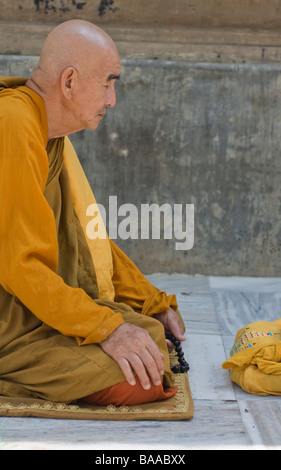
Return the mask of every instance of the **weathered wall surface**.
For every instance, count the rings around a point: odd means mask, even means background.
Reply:
[[[31,21],[56,22],[72,18],[76,16],[91,21],[115,24],[166,26],[180,25],[190,27],[202,27],[267,28],[280,29],[280,3],[274,0],[152,0],[46,0],[0,0],[0,20],[16,21]]]
[[[274,61],[281,59],[281,37],[280,32],[281,8],[279,2],[275,0],[126,0],[0,0],[0,54],[35,55],[39,54],[43,40],[52,27],[59,22],[75,18],[85,19],[100,25],[111,35],[116,42],[123,58],[154,59],[185,61],[225,62]]]
[[[158,270],[171,272],[200,273],[218,275],[280,275],[281,234],[280,229],[281,199],[281,170],[280,147],[281,123],[281,68],[268,66],[229,66],[193,64],[137,63],[124,63],[123,79],[117,86],[118,106],[110,111],[96,134],[80,133],[72,138],[99,201],[107,206],[108,194],[117,194],[118,204],[131,203],[139,207],[143,203],[195,204],[195,243],[191,251],[175,251],[175,240],[133,240],[119,243],[141,266],[147,272]]]
[[[176,238],[157,240],[141,240],[140,221],[137,239],[123,240],[119,237],[116,241],[145,273],[157,271],[220,275],[280,276],[281,161],[280,156],[281,114],[280,26],[279,2],[250,0],[232,2],[215,0],[137,2],[133,0],[79,2],[54,0],[44,1],[18,0],[11,2],[0,0],[0,54],[0,74],[28,75],[34,66],[44,37],[55,23],[74,17],[89,19],[103,25],[116,40],[122,57],[121,79],[117,84],[117,106],[109,111],[97,131],[76,133],[71,138],[98,200],[109,211],[109,196],[116,196],[118,208],[129,203],[141,211],[142,204],[182,204],[195,204],[194,247],[189,250],[176,250]],[[118,215],[117,225],[127,217]]]

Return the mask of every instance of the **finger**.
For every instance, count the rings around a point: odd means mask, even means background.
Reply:
[[[159,374],[162,375],[164,374],[164,356],[160,351],[157,345],[151,337],[149,336],[148,340],[146,344],[146,349],[156,364]]]
[[[157,366],[158,371],[160,375],[160,376],[164,375],[164,355],[157,349],[157,350],[152,356],[155,361],[155,362]]]
[[[126,358],[123,357],[117,361],[124,375],[126,380],[130,385],[134,386],[136,383],[135,377],[128,361]]]
[[[173,351],[175,347],[172,342],[168,339],[166,339],[167,347],[168,347],[168,351],[171,352]]]
[[[170,333],[174,335],[179,341],[185,341],[186,339],[184,335],[183,334],[183,328],[181,324],[181,323],[176,322],[172,325],[170,325]]]
[[[145,366],[149,376],[152,382],[155,386],[159,386],[162,382],[161,376],[164,375],[164,368],[162,355],[158,352],[153,357],[148,351],[144,351],[141,359],[142,359],[143,363]]]
[[[181,342],[184,342],[186,339],[186,337],[182,334],[175,331],[171,333]]]
[[[142,360],[139,356],[135,354],[132,354],[127,358],[134,370],[139,380],[142,387],[146,390],[150,389],[151,386],[149,376],[148,376],[146,368]]]
[[[151,365],[153,367],[155,362],[160,375],[164,375],[164,368],[163,364],[164,356],[160,351],[157,344],[152,338],[147,331],[143,330],[142,335],[139,342],[134,343],[135,348],[135,352],[141,359],[145,358],[145,363],[148,359],[149,363],[148,368],[149,369]],[[131,347],[133,344],[131,341]],[[146,354],[149,353],[149,356]]]
[[[171,308],[164,314],[159,314],[155,316],[157,318],[162,322],[165,328],[166,333],[169,333],[174,335],[180,341],[185,341],[184,331],[184,327],[180,319],[175,311]]]

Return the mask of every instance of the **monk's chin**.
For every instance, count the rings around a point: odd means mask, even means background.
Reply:
[[[87,125],[86,128],[90,130],[94,130],[98,128],[99,124],[100,124],[101,118],[99,118],[92,121],[88,122],[87,121]]]

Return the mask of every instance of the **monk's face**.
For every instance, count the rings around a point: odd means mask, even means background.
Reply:
[[[120,71],[120,60],[118,55],[114,50],[111,53],[103,54],[97,65],[96,60],[93,66],[89,65],[88,71],[84,74],[78,77],[77,93],[73,94],[73,110],[75,119],[79,128],[84,129],[96,129],[102,119],[106,115],[107,108],[115,106],[116,102],[115,83],[119,77]]]

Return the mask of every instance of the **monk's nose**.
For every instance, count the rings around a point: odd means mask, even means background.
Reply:
[[[110,88],[107,97],[107,104],[106,102],[107,107],[114,107],[116,103],[116,95],[115,90],[114,88]]]

